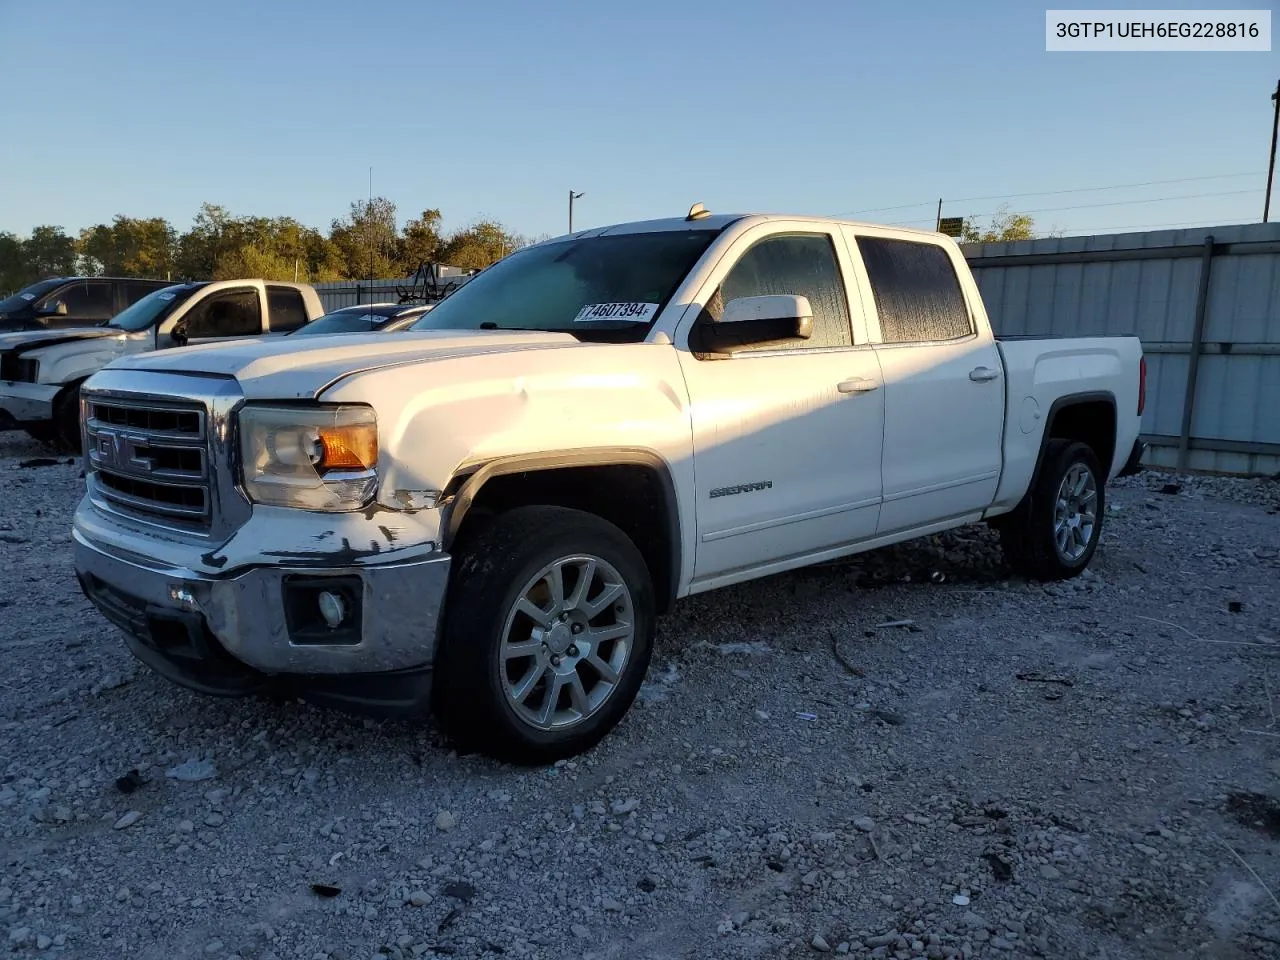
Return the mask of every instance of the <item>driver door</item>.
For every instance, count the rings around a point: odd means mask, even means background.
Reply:
[[[174,324],[174,329],[185,335],[186,343],[192,345],[208,342],[217,342],[261,335],[263,331],[261,292],[254,287],[220,289],[202,299]],[[161,342],[161,346],[177,346],[170,337],[169,342]]]
[[[881,447],[885,412],[878,359],[867,339],[863,313],[846,246],[840,234],[807,223],[785,233],[785,224],[763,226],[737,239],[685,316],[698,316],[688,333],[689,348],[678,351],[690,398],[693,437],[697,541],[693,579],[696,590],[742,579],[752,570],[795,566],[875,535],[881,500]],[[812,337],[747,347],[728,355],[699,354],[698,325],[715,322],[724,303],[735,298],[773,294],[807,296],[813,311]]]

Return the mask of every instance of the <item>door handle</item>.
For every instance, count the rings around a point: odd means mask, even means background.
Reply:
[[[969,376],[969,380],[977,382],[983,382],[993,380],[1000,376],[1000,371],[983,366],[980,366],[970,371]]]
[[[838,391],[843,394],[848,394],[863,393],[873,391],[879,388],[879,382],[873,379],[865,378],[852,378],[842,381],[837,384]]]

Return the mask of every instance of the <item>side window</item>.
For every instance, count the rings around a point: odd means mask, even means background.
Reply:
[[[259,297],[256,289],[232,290],[215,293],[194,307],[184,320],[187,336],[189,340],[250,336],[262,333]]]
[[[50,305],[59,301],[66,305],[67,313],[65,317],[54,316],[50,318],[53,322],[96,321],[108,320],[114,313],[112,300],[113,293],[110,281],[78,281],[61,288],[49,296],[45,302]]]
[[[122,285],[123,289],[124,306],[129,306],[158,289],[162,289],[161,285],[132,282],[126,282]]]
[[[751,247],[733,267],[711,299],[691,334],[691,341],[701,343],[697,328],[721,317],[726,302],[737,298],[768,295],[806,296],[813,311],[813,334],[808,340],[790,340],[760,345],[751,349],[795,349],[852,346],[852,338],[849,308],[844,284],[831,238],[823,233],[771,236]]]
[[[972,322],[952,262],[945,249],[935,244],[865,236],[858,236],[856,242],[866,268],[879,316],[882,342],[886,344],[952,340],[969,336],[973,331]]]
[[[292,331],[308,323],[308,318],[304,300],[301,292],[294,288],[274,285],[267,285],[267,295],[269,318],[269,326],[272,331]]]

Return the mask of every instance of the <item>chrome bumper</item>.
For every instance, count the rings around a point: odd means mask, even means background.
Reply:
[[[203,664],[213,668],[221,662],[220,651],[258,675],[338,675],[378,673],[430,666],[434,656],[438,624],[449,577],[450,557],[442,552],[404,561],[336,567],[279,565],[252,567],[218,576],[118,553],[91,541],[78,529],[73,529],[74,563],[83,591],[99,610],[132,638],[131,648],[153,667],[155,658],[140,654],[138,644],[175,666],[199,674]],[[341,643],[292,631],[286,611],[286,587],[336,577],[358,584],[359,621]],[[165,637],[172,639],[172,649],[166,652]]]
[[[52,420],[54,401],[61,389],[61,385],[32,383],[13,381],[0,381],[0,420],[10,419],[16,422],[39,422]],[[7,418],[2,414],[8,414]]]

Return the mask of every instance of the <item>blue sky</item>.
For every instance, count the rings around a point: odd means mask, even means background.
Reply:
[[[936,197],[952,198],[943,215],[988,214],[1005,202],[1069,233],[1169,224],[1260,220],[1274,88],[1280,68],[1276,53],[1045,53],[1044,10],[1067,4],[720,1],[434,3],[423,0],[181,3],[0,0],[0,28],[10,92],[0,102],[0,229],[26,234],[34,224],[53,223],[72,231],[118,214],[164,216],[185,230],[202,200],[225,204],[236,214],[288,215],[321,229],[367,192],[371,164],[374,192],[395,201],[402,219],[437,206],[451,228],[487,215],[526,235],[564,232],[568,188],[585,192],[574,213],[576,227],[684,213],[698,199],[715,211],[858,212],[863,219],[931,225]],[[974,198],[1233,174],[1250,174],[1113,190],[978,201]],[[1164,1],[1152,8],[1213,7]],[[1092,0],[1077,6],[1134,8]]]

